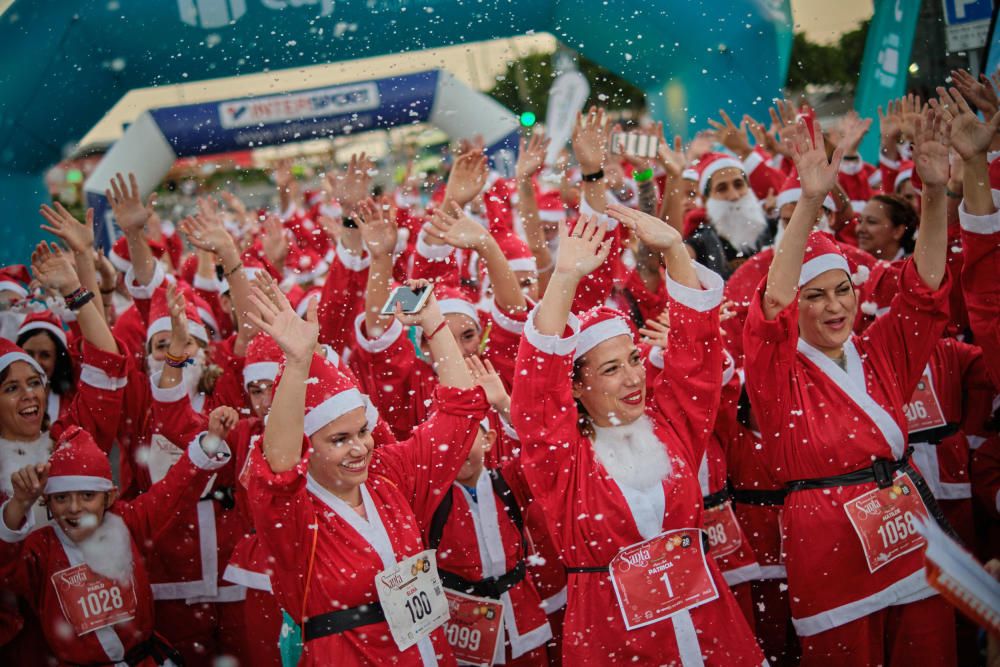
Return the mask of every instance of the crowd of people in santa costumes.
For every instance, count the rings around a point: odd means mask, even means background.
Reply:
[[[687,145],[650,123],[623,128],[657,140],[654,158],[610,144],[618,128],[599,107],[579,114],[568,146],[548,165],[549,141],[538,128],[522,139],[512,174],[494,172],[480,138],[459,140],[438,174],[410,171],[391,183],[365,153],[310,180],[278,162],[272,204],[253,211],[235,192],[203,192],[187,215],[170,223],[129,173],[116,175],[105,193],[121,236],[106,256],[95,249],[93,212],[77,218],[60,204],[41,206],[42,230],[59,242],[39,242],[27,263],[0,268],[0,661],[5,665],[612,665],[975,665],[996,645],[928,584],[921,534],[887,516],[927,516],[983,561],[1000,556],[1000,114],[993,84],[957,71],[928,104],[913,96],[894,101],[873,120],[851,115],[824,123],[808,107],[778,100],[767,124],[722,113]],[[857,150],[875,122],[882,141],[879,164],[865,163]]]

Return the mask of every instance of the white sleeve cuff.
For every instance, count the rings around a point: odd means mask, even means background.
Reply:
[[[501,424],[504,434],[511,440],[519,442],[519,438],[516,431],[512,425],[503,417],[503,415],[498,413],[499,420]]]
[[[884,156],[885,155],[880,155],[879,161],[880,165],[893,170],[899,170],[901,163],[899,160],[891,160]]]
[[[657,345],[650,347],[648,357],[650,364],[655,367],[662,370],[664,367],[664,351],[662,347]]]
[[[110,376],[103,370],[99,368],[85,363],[82,367],[80,379],[82,383],[95,388],[110,391],[115,391],[127,386],[127,376],[119,377],[114,377]]]
[[[187,396],[187,389],[183,381],[174,386],[169,388],[162,388],[157,385],[163,372],[159,372],[154,374],[150,377],[152,396],[155,401],[162,403],[174,403],[181,400]]]
[[[736,372],[735,363],[733,358],[727,350],[724,350],[724,365],[722,379],[722,385],[725,386],[731,381]]]
[[[743,168],[748,177],[750,176],[757,167],[764,163],[764,156],[759,151],[754,150],[743,161]]]
[[[524,327],[524,336],[531,345],[543,353],[560,356],[570,355],[575,351],[580,330],[580,324],[578,318],[570,312],[567,323],[572,330],[572,334],[566,338],[556,335],[543,335],[535,328],[534,319],[539,306],[536,306],[529,314]]]
[[[224,280],[220,280],[214,276],[209,278],[200,275],[196,273],[193,278],[192,285],[195,289],[208,292],[223,293],[229,288],[227,282],[224,289]]]
[[[1000,210],[994,212],[986,215],[974,215],[967,213],[965,205],[965,200],[963,199],[958,210],[960,225],[964,231],[977,234],[988,235],[1000,232]],[[1000,190],[991,190],[992,197],[995,207],[1000,209]]]
[[[586,199],[585,195],[581,194],[580,198],[579,211],[580,215],[593,215],[601,222],[605,223],[608,230],[612,230],[617,226],[618,221],[611,217],[597,212],[590,206]]]
[[[207,434],[207,432],[202,432],[194,438],[188,447],[188,455],[193,464],[197,467],[204,470],[215,470],[220,468],[226,464],[231,457],[231,452],[226,442],[222,439],[220,450],[213,456],[209,456],[202,447],[202,440]]]
[[[505,331],[520,336],[524,330],[524,322],[512,318],[505,314],[496,306],[495,299],[490,299],[490,315],[496,325]]]
[[[372,339],[368,338],[362,328],[365,321],[365,313],[360,313],[355,320],[356,341],[360,348],[371,354],[376,354],[386,351],[402,335],[403,331],[402,323],[398,319],[394,318],[392,323],[379,337]]]
[[[25,539],[35,526],[34,513],[30,508],[26,514],[24,524],[18,529],[12,529],[7,526],[2,518],[3,512],[10,499],[7,499],[0,507],[0,539],[7,543],[16,543]]]
[[[1000,490],[998,490],[996,498],[996,507],[998,512],[1000,512]],[[1,525],[3,523],[1,522],[0,522]]]
[[[671,279],[668,271],[666,277],[668,295],[674,300],[682,305],[700,312],[706,312],[718,307],[722,303],[724,281],[718,274],[697,262],[693,263],[696,274],[703,289],[693,289],[682,285]]]
[[[352,254],[338,241],[336,245],[335,252],[337,258],[341,264],[351,271],[358,272],[368,268],[370,264],[370,256],[367,252],[361,255],[356,255]]]
[[[422,228],[418,235],[416,246],[416,251],[420,256],[433,261],[443,261],[448,259],[451,255],[453,251],[453,247],[447,244],[439,245],[434,245],[427,243],[425,231]]]
[[[157,260],[154,264],[154,273],[152,279],[148,285],[139,285],[135,282],[134,263],[127,271],[125,277],[125,283],[128,291],[134,299],[151,299],[156,289],[162,285],[165,280],[165,273],[161,264]]]

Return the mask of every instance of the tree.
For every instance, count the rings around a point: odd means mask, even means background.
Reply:
[[[837,85],[843,87],[853,87],[856,83],[860,72],[869,21],[865,21],[852,31],[843,34],[835,45],[823,45],[812,42],[801,32],[794,35],[786,87],[792,89],[803,89],[807,84],[820,85]]]

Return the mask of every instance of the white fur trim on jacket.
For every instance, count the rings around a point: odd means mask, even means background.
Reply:
[[[125,284],[128,291],[135,299],[151,299],[156,289],[161,286],[166,279],[166,275],[162,265],[157,260],[154,264],[154,271],[153,276],[149,284],[145,285],[138,285],[135,280],[135,275],[134,266],[130,266],[125,275]]]
[[[580,330],[580,323],[578,318],[570,312],[567,323],[572,331],[571,335],[564,338],[557,335],[543,335],[535,328],[534,320],[538,307],[537,305],[528,316],[524,329],[524,336],[533,347],[546,354],[564,356],[572,353],[576,347]]]
[[[667,273],[666,278],[668,295],[680,304],[699,312],[707,312],[716,308],[722,303],[724,281],[717,273],[697,262],[692,262],[696,274],[702,289],[693,289],[676,282]]]
[[[394,317],[391,325],[379,336],[375,338],[368,338],[362,329],[365,319],[365,313],[360,313],[355,320],[355,325],[356,339],[359,347],[367,352],[371,354],[377,354],[383,352],[396,342],[403,333],[403,328],[402,323]]]
[[[109,376],[103,369],[87,364],[82,366],[80,379],[82,383],[95,388],[110,391],[115,391],[128,385],[128,376],[116,377]]]
[[[353,254],[344,246],[338,240],[335,250],[335,256],[345,268],[354,272],[358,272],[362,271],[370,266],[371,258],[370,254],[366,252],[360,255]]]
[[[4,510],[10,499],[7,499],[0,507],[0,540],[9,543],[15,543],[24,540],[35,527],[34,512],[30,511],[26,513],[24,524],[19,529],[12,529],[8,527],[2,518]]]
[[[967,212],[964,198],[958,209],[960,224],[962,229],[967,232],[985,235],[992,234],[1000,232],[1000,210],[984,215],[973,215]],[[991,192],[995,208],[1000,209],[1000,190],[993,189]]]
[[[427,233],[421,228],[416,243],[416,251],[420,256],[433,261],[444,261],[449,259],[454,249],[451,245],[446,244],[438,245],[433,245],[427,242]]]

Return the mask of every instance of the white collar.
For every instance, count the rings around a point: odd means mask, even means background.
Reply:
[[[375,549],[382,561],[385,568],[392,567],[397,562],[392,545],[377,508],[365,484],[361,485],[360,490],[367,520],[363,518],[351,507],[344,501],[319,484],[312,476],[307,473],[306,489],[343,519],[363,538]]]

